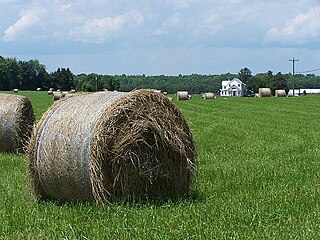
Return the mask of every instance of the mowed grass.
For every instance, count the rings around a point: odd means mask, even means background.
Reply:
[[[61,205],[51,202],[37,202],[30,198],[26,171],[27,159],[24,155],[0,154],[0,239],[316,239],[320,238],[320,112],[320,96],[311,96],[291,98],[219,98],[215,100],[204,100],[196,96],[190,101],[175,101],[189,122],[195,139],[198,151],[198,168],[194,185],[195,191],[190,197],[159,203],[144,203],[118,204],[103,207],[92,204]],[[41,92],[21,92],[32,100],[38,119],[52,102],[51,98]]]

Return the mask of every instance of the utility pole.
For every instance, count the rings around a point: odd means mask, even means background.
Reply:
[[[291,61],[293,65],[293,71],[292,69],[293,77],[293,96],[295,96],[295,90],[294,81],[295,67],[295,62],[300,60],[296,59],[292,58],[294,59],[289,59],[289,61]]]

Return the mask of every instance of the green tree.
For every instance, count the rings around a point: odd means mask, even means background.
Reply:
[[[238,72],[238,76],[241,81],[245,84],[246,84],[248,80],[252,77],[252,73],[250,69],[246,67],[242,69]]]
[[[56,71],[51,74],[53,85],[53,87],[63,90],[70,90],[70,89],[74,88],[74,82],[73,75],[69,68],[58,68]]]
[[[270,80],[270,84],[269,86],[273,95],[275,94],[275,90],[283,89],[287,91],[285,92],[288,92],[288,88],[287,81],[284,76],[283,76],[281,72],[278,72],[277,74],[273,76],[274,77]]]

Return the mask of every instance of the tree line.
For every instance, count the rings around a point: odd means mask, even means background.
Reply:
[[[275,74],[271,71],[264,73],[259,73],[253,76],[250,69],[246,67],[241,69],[238,73],[215,74],[209,75],[196,74],[171,76],[161,75],[154,76],[138,75],[100,75],[95,73],[74,75],[69,68],[58,68],[55,72],[48,73],[45,66],[37,60],[21,61],[11,58],[5,58],[0,56],[0,90],[11,90],[15,88],[25,90],[35,90],[39,88],[46,90],[50,88],[65,90],[75,89],[78,91],[85,91],[92,92],[107,89],[111,91],[115,90],[120,91],[129,91],[142,88],[157,89],[170,93],[174,93],[179,90],[186,90],[193,94],[204,92],[213,92],[218,94],[223,80],[231,80],[238,77],[242,82],[246,84],[246,95],[250,96],[257,92],[259,87],[270,87],[273,93],[278,89],[285,89],[287,92],[294,84],[295,88],[320,88],[320,77],[313,74],[304,75],[300,74],[293,75],[289,73],[285,74],[279,72]]]

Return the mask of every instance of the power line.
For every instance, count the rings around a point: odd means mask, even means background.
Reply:
[[[301,74],[302,73],[306,73],[318,71],[320,70],[320,68],[311,70],[296,72],[296,73]]]

